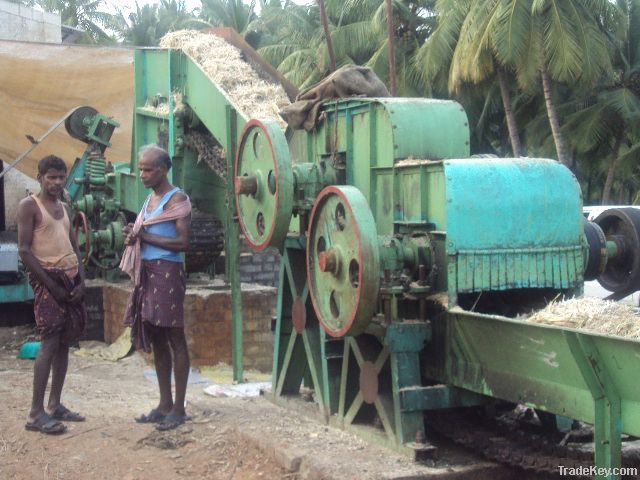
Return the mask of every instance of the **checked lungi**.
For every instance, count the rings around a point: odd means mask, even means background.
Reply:
[[[83,332],[87,317],[86,309],[83,300],[75,303],[57,301],[43,283],[34,275],[29,275],[29,280],[34,293],[34,312],[36,323],[36,327],[41,339],[45,339],[55,334],[62,333],[61,339],[69,344],[78,340]],[[77,273],[72,280],[64,270],[55,268],[45,268],[45,271],[53,281],[61,285],[70,293],[81,279]]]
[[[139,285],[135,287],[129,299],[125,315],[124,324],[132,327],[132,337],[135,348],[147,352],[151,351],[149,327],[162,328],[184,328],[184,300],[186,288],[186,275],[182,263],[165,260],[143,260]]]

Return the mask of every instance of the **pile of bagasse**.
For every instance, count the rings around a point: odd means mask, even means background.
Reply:
[[[614,335],[631,339],[640,340],[640,317],[633,306],[597,298],[583,297],[551,302],[546,308],[523,319],[528,322],[566,327],[610,335]]]
[[[213,34],[207,34],[191,30],[181,30],[166,34],[160,41],[160,47],[181,50],[195,61],[205,73],[230,99],[238,110],[247,118],[272,119],[278,121],[284,129],[286,124],[279,115],[279,111],[290,102],[281,84],[267,82],[256,72],[250,64],[243,60],[240,50]]]

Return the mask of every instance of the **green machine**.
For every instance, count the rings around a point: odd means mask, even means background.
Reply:
[[[248,119],[235,106],[226,93],[215,84],[192,59],[180,51],[161,49],[140,49],[135,51],[134,64],[135,85],[134,100],[134,125],[131,160],[127,163],[108,163],[104,153],[116,123],[87,106],[74,112],[66,123],[68,133],[88,143],[87,151],[77,160],[69,174],[67,187],[75,213],[74,223],[84,261],[91,276],[117,281],[121,274],[118,267],[123,246],[122,226],[134,220],[149,191],[139,182],[136,154],[143,145],[157,144],[168,150],[173,162],[169,175],[170,182],[181,187],[190,197],[193,205],[191,244],[185,258],[187,271],[209,271],[220,253],[225,249],[226,277],[232,291],[233,329],[233,352],[234,378],[242,380],[242,326],[240,318],[240,288],[237,264],[240,246],[238,224],[233,218],[233,163],[240,133]],[[280,82],[277,75],[262,65],[262,73]],[[249,56],[256,56],[255,52],[244,52]]]
[[[420,99],[347,99],[324,102],[317,128],[312,132],[284,131],[274,122],[246,118],[226,95],[185,53],[170,50],[142,49],[135,52],[135,102],[132,159],[127,165],[102,162],[106,136],[92,134],[102,117],[89,111],[75,119],[77,135],[102,139],[74,167],[69,190],[78,213],[76,223],[86,260],[102,276],[115,271],[122,242],[121,226],[135,216],[147,193],[137,179],[135,154],[142,145],[156,143],[166,147],[174,161],[171,181],[188,192],[197,211],[218,234],[206,234],[198,249],[205,257],[220,253],[220,234],[224,228],[228,281],[232,288],[234,377],[241,378],[242,364],[239,280],[236,265],[240,231],[254,251],[276,246],[282,255],[274,341],[272,399],[281,404],[300,394],[302,385],[312,388],[319,411],[334,425],[355,430],[365,429],[368,437],[400,450],[427,451],[424,415],[429,412],[460,407],[478,407],[504,400],[595,425],[595,465],[606,467],[621,466],[621,434],[640,436],[640,385],[633,380],[640,366],[640,344],[632,340],[519,321],[516,316],[541,308],[557,296],[580,296],[585,280],[597,279],[616,296],[638,290],[640,275],[640,217],[634,210],[618,209],[603,213],[596,223],[584,223],[580,188],[569,170],[549,159],[470,158],[468,122],[464,110],[455,102]]]
[[[68,174],[66,188],[74,214],[73,224],[86,268],[98,272],[107,278],[113,279],[119,260],[119,256],[124,246],[124,237],[121,230],[127,222],[118,191],[112,180],[120,177],[113,174],[113,165],[109,164],[105,157],[105,150],[111,146],[110,141],[112,134],[119,125],[116,121],[101,114],[91,107],[85,106],[76,108],[65,120],[65,127],[70,136],[86,143],[87,147],[81,157],[77,158]]]
[[[584,281],[597,278],[615,295],[624,296],[640,287],[640,213],[630,209],[609,210],[593,224],[583,220],[580,187],[570,171],[553,160],[526,158],[472,158],[469,154],[469,129],[465,112],[456,102],[421,99],[378,98],[325,101],[317,128],[294,143],[274,123],[252,120],[246,124],[239,143],[234,172],[237,215],[246,238],[255,250],[276,245],[282,252],[274,353],[272,397],[283,406],[305,386],[312,388],[320,411],[331,424],[357,431],[366,428],[366,436],[401,450],[426,450],[424,412],[490,404],[499,399],[594,424],[596,466],[620,467],[622,433],[640,436],[640,385],[634,380],[640,365],[640,343],[630,340],[517,320],[517,316],[541,308],[556,297],[581,295]]]
[[[86,153],[77,160],[69,174],[67,186],[76,215],[74,222],[84,260],[93,275],[116,281],[120,274],[118,268],[121,253],[124,247],[123,226],[133,221],[149,191],[144,188],[137,175],[137,152],[142,146],[154,143],[166,148],[174,163],[169,175],[170,181],[184,189],[191,197],[193,205],[191,246],[186,255],[187,271],[201,271],[209,269],[224,247],[224,223],[227,219],[226,152],[234,152],[235,129],[243,127],[244,121],[221,91],[217,89],[193,61],[181,52],[149,49],[135,51],[135,111],[131,161],[127,163],[109,163],[103,154],[114,128],[106,129],[103,125],[115,123],[89,107],[83,107],[72,114],[65,124],[70,135],[89,144]],[[175,92],[184,92],[185,103],[175,104]]]

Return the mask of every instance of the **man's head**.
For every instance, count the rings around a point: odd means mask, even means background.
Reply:
[[[172,165],[171,160],[167,151],[155,145],[147,145],[140,148],[138,159],[138,169],[140,173],[140,178],[143,184],[147,188],[154,188],[166,180],[167,174]]]
[[[37,178],[41,186],[41,190],[52,197],[59,197],[63,191],[66,182],[67,172],[67,168],[65,163],[61,158],[54,155],[48,155],[40,160],[38,163],[38,173]]]

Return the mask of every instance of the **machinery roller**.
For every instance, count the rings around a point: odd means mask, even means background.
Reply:
[[[421,99],[348,99],[325,103],[317,130],[305,134],[302,142],[287,138],[278,127],[251,119],[239,139],[234,175],[237,219],[253,249],[279,248],[283,258],[275,334],[273,400],[298,394],[301,383],[312,385],[320,411],[343,429],[366,423],[377,426],[370,432],[394,448],[416,453],[426,450],[423,412],[505,402],[524,403],[545,414],[560,414],[596,425],[595,465],[619,465],[620,432],[640,436],[636,392],[625,379],[640,367],[638,343],[575,330],[528,323],[517,318],[556,299],[581,295],[584,281],[596,279],[618,299],[640,288],[640,214],[634,209],[608,209],[592,223],[583,219],[579,184],[569,170],[551,159],[470,158],[468,123],[461,108],[456,103]]]
[[[606,289],[614,293],[609,297],[616,300],[624,297],[640,289],[640,211],[634,208],[616,208],[605,211],[595,219],[595,223],[601,228],[606,239],[606,247],[609,259],[602,273],[598,278],[599,283]]]

